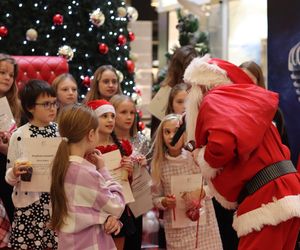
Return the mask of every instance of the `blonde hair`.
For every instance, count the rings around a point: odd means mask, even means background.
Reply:
[[[75,104],[64,107],[59,119],[59,132],[62,137],[67,139],[62,140],[59,146],[53,162],[52,171],[52,179],[50,191],[51,200],[52,208],[51,227],[55,230],[60,228],[64,224],[64,220],[68,213],[67,202],[67,198],[65,193],[64,184],[65,178],[69,165],[69,158],[70,154],[69,145],[71,143],[77,143],[81,141],[92,129],[96,130],[98,126],[98,118],[93,110],[86,106],[79,104]]]
[[[163,128],[166,122],[168,121],[177,120],[180,122],[181,118],[180,117],[182,116],[175,114],[169,114],[164,117],[156,131],[154,142],[153,141],[154,148],[153,157],[152,155],[151,169],[152,181],[153,179],[155,185],[160,183],[162,179],[161,174],[161,167],[162,163],[166,160],[166,156],[167,148],[164,142],[163,135]]]
[[[11,109],[17,125],[20,123],[21,114],[21,110],[20,103],[18,96],[18,90],[16,82],[16,80],[18,73],[18,66],[16,60],[12,57],[6,54],[1,54],[0,52],[0,63],[3,62],[7,62],[13,65],[14,70],[13,83],[11,87],[5,95],[7,99]]]
[[[116,111],[120,104],[126,101],[127,101],[131,102],[134,106],[136,108],[134,101],[128,96],[126,95],[121,95],[117,94],[119,95],[114,95],[110,100],[110,102],[114,107]],[[136,135],[137,133],[137,116],[135,115],[134,121],[132,126],[130,130],[130,136],[132,137]]]
[[[71,74],[67,73],[63,73],[63,74],[58,75],[52,82],[51,86],[53,87],[56,93],[57,93],[59,84],[65,80],[68,79],[75,83],[77,87],[78,85],[75,79]]]
[[[97,68],[97,69],[94,73],[92,82],[91,83],[91,88],[89,92],[88,92],[84,101],[84,103],[94,100],[104,99],[104,98],[100,92],[98,86],[103,73],[108,70],[113,72],[116,75],[118,83],[118,89],[117,94],[122,94],[122,92],[120,84],[120,80],[116,70],[113,66],[109,65],[104,65]]]

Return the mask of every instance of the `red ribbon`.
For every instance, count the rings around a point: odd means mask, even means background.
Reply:
[[[197,221],[196,237],[196,240],[195,249],[199,248],[198,247],[198,242],[199,234],[199,230],[200,214],[200,210],[199,213],[199,217]],[[204,181],[202,176],[201,181],[201,188],[199,200],[199,204],[201,202],[202,192],[203,194],[203,189]]]

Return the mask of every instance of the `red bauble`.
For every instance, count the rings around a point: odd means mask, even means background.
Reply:
[[[83,80],[82,81],[83,84],[87,87],[89,87],[91,82],[91,80],[89,76],[85,76]]]
[[[143,114],[141,110],[137,110],[137,111],[139,118],[142,118]]]
[[[119,35],[118,38],[118,44],[121,45],[125,45],[127,41],[126,37],[123,35]]]
[[[145,125],[141,120],[138,124],[139,130],[141,131],[145,129]]]
[[[63,16],[59,14],[57,14],[53,16],[53,24],[56,25],[62,25],[63,23]]]
[[[129,73],[133,73],[135,69],[135,65],[133,61],[129,60],[126,61],[126,66]]]
[[[104,43],[100,43],[98,47],[100,53],[103,54],[107,54],[109,50],[108,46]]]
[[[136,91],[137,95],[141,96],[141,90],[139,88],[135,88],[135,93]]]
[[[130,31],[128,34],[129,39],[130,41],[134,41],[135,39],[135,34],[134,33]]]
[[[4,37],[8,35],[8,28],[7,30],[6,26],[0,26],[0,37]]]

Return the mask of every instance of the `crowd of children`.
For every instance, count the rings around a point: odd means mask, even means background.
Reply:
[[[137,109],[133,100],[128,96],[122,94],[119,77],[116,70],[110,65],[101,66],[95,71],[90,88],[82,104],[78,104],[78,89],[76,81],[71,74],[63,74],[57,77],[51,85],[43,80],[31,80],[18,92],[16,82],[18,68],[14,59],[7,55],[0,54],[0,98],[6,97],[15,120],[15,127],[8,131],[0,131],[0,248],[17,249],[73,249],[138,250],[142,248],[143,221],[142,215],[136,217],[130,208],[122,188],[123,181],[132,188],[135,167],[146,168],[152,175],[152,198],[154,208],[163,212],[161,231],[165,240],[165,248],[172,250],[190,250],[195,249],[208,250],[237,249],[237,239],[230,222],[226,227],[222,224],[222,216],[229,213],[217,207],[209,189],[203,178],[199,178],[197,190],[184,192],[179,196],[174,196],[172,182],[173,177],[201,175],[201,170],[193,158],[193,153],[185,149],[185,134],[173,146],[171,142],[182,122],[189,85],[183,83],[183,73],[197,53],[192,46],[184,46],[176,51],[171,62],[165,84],[172,87],[168,100],[165,116],[157,127],[152,148],[147,138],[137,128]],[[28,174],[23,143],[23,138],[51,138],[57,136],[60,140],[52,165],[50,191],[31,192],[22,190],[22,176]],[[115,170],[120,170],[122,181],[117,180],[105,160],[105,153],[120,152],[120,160]],[[191,222],[184,226],[174,227],[173,223],[176,219],[175,208],[183,209]],[[228,248],[229,237],[232,241]]]

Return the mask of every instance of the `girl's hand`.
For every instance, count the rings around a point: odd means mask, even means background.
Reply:
[[[141,155],[137,156],[136,160],[137,160],[140,166],[145,167],[147,166],[147,161],[145,156],[144,155]]]
[[[104,225],[104,229],[105,233],[109,234],[114,233],[114,235],[117,235],[120,231],[122,227],[122,225],[118,219],[113,216],[109,216],[106,221]]]
[[[130,157],[123,156],[120,165],[121,163],[122,170],[123,170],[127,171],[128,175],[129,179],[130,178],[132,177],[133,169],[133,162]]]
[[[195,204],[198,204],[204,197],[205,199],[206,194],[203,188],[202,191],[200,188],[193,191],[188,192],[184,192],[181,197],[185,202],[186,207],[189,208]]]
[[[7,155],[8,147],[8,143],[10,138],[10,134],[9,133],[1,132],[0,133],[0,153],[5,154],[3,155]]]
[[[97,171],[98,170],[104,167],[105,165],[102,155],[100,151],[96,149],[94,149],[94,150],[86,155],[85,154],[85,159],[87,160],[96,166]]]
[[[27,173],[26,169],[26,165],[19,164],[15,164],[13,168],[13,173],[15,177],[19,177],[21,174],[25,174]]]
[[[199,165],[197,160],[200,149],[201,148],[196,148],[196,149],[192,151],[192,155],[195,163],[198,167]]]
[[[168,195],[163,199],[162,199],[161,203],[165,208],[172,209],[176,207],[176,197],[173,195]]]

